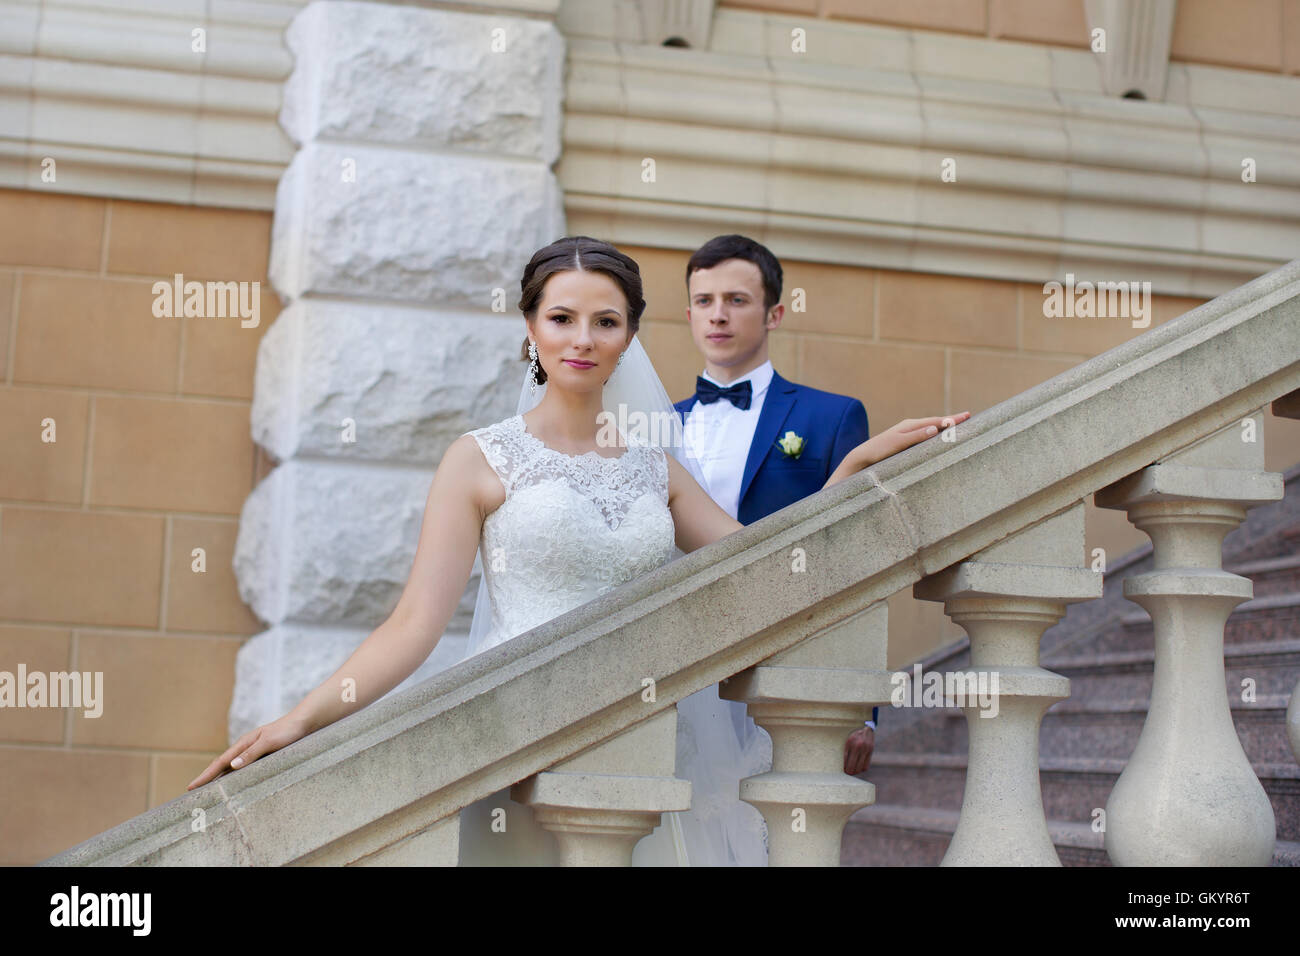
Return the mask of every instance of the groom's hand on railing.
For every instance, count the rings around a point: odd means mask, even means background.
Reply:
[[[893,455],[919,442],[935,436],[941,431],[965,421],[971,417],[969,410],[953,415],[904,420],[858,446],[849,455],[857,453],[868,460],[861,467],[867,467]]]
[[[956,425],[970,418],[971,412],[965,411],[952,415],[904,420],[852,449],[836,469],[824,487],[828,487],[913,445],[937,435],[941,431]]]
[[[846,740],[845,747],[844,772],[850,775],[860,774],[868,770],[874,749],[874,730],[869,727],[864,727],[852,732]]]

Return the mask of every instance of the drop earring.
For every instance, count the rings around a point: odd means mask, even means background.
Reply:
[[[531,361],[529,368],[529,383],[530,393],[535,393],[538,386],[537,374],[538,366],[538,352],[535,343],[530,341],[528,349],[528,353]]]
[[[616,372],[618,367],[622,364],[626,352],[626,351],[620,353],[618,360],[616,362]],[[607,385],[610,379],[605,379],[602,385]],[[612,373],[611,376],[612,379]]]

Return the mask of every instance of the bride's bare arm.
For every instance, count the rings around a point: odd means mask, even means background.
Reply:
[[[452,443],[438,466],[428,494],[418,546],[404,591],[390,616],[363,641],[343,665],[283,717],[244,735],[186,788],[201,786],[230,767],[238,768],[376,701],[416,670],[425,661],[439,641],[467,585],[492,491],[489,480],[499,485],[472,436],[464,435]]]
[[[674,521],[676,546],[688,553],[741,529],[743,525],[720,508],[677,460],[668,454],[669,474],[669,506]],[[905,420],[852,449],[832,474],[823,487],[828,487],[914,444],[936,435],[940,430],[967,420],[970,416],[968,410],[955,415]]]
[[[486,464],[472,437],[465,436],[452,443],[438,466],[428,494],[419,540],[406,585],[392,613],[333,675],[312,692],[295,708],[309,723],[309,733],[379,699],[418,668],[435,648],[464,592],[471,574],[483,521],[477,477]],[[341,700],[340,683],[347,678],[355,679],[356,702]]]
[[[669,469],[669,506],[675,529],[675,544],[684,552],[688,553],[741,529],[743,525],[718,506],[687,470],[671,455],[666,455]]]

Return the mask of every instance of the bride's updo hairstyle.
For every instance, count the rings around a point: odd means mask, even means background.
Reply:
[[[572,236],[559,239],[534,253],[521,276],[521,297],[519,308],[528,320],[535,319],[547,280],[555,274],[573,270],[604,273],[619,285],[627,301],[628,309],[629,335],[635,335],[639,328],[639,321],[645,309],[642,281],[636,262],[607,242],[584,236]],[[539,362],[536,377],[539,384],[544,384],[548,377]],[[521,350],[522,357],[527,363],[529,341],[526,335]]]

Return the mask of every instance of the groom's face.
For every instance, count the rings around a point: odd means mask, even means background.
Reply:
[[[764,291],[761,273],[757,265],[747,260],[727,259],[708,269],[695,270],[688,279],[689,301],[687,317],[695,344],[706,360],[706,367],[710,374],[728,381],[743,375],[767,361],[767,332],[779,326],[783,310],[779,303],[769,310],[764,307]]]

